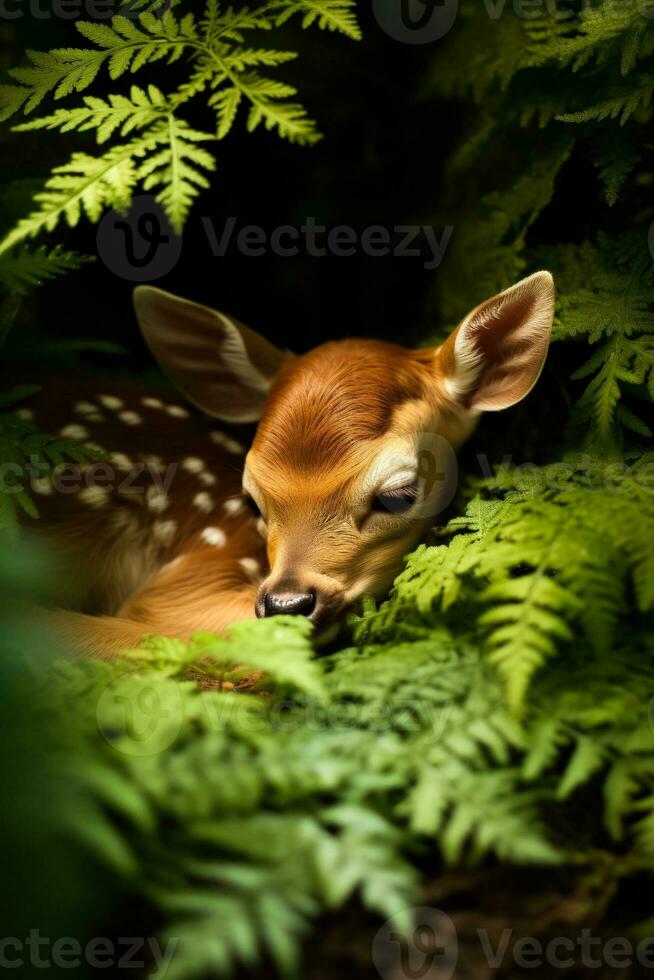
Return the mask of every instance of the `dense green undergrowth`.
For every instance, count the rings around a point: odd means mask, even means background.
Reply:
[[[302,942],[321,914],[356,898],[383,918],[420,903],[424,867],[526,864],[571,866],[582,880],[619,883],[654,870],[654,637],[654,462],[649,421],[654,381],[654,283],[648,233],[654,210],[640,195],[651,190],[650,102],[654,84],[654,28],[633,6],[602,1],[569,19],[517,18],[511,10],[490,22],[486,6],[463,3],[456,27],[436,48],[426,89],[460,107],[469,127],[449,162],[442,212],[457,228],[435,299],[443,323],[454,322],[477,302],[539,266],[554,269],[558,293],[555,341],[545,373],[529,403],[533,420],[526,445],[512,441],[512,430],[481,426],[478,441],[494,472],[465,480],[459,513],[413,554],[388,599],[357,612],[339,651],[317,660],[305,624],[281,620],[235,626],[228,640],[202,636],[189,645],[154,638],[119,665],[62,662],[38,684],[38,719],[77,803],[60,819],[69,837],[85,845],[178,943],[168,976],[188,977],[272,958],[285,973],[297,965]],[[597,177],[597,224],[566,241],[556,233],[556,192],[565,189],[570,167],[592,165]],[[108,107],[88,104],[74,116],[48,117],[43,126],[87,127],[105,120]],[[17,284],[30,282],[33,253],[9,250],[3,260]],[[160,93],[132,94],[156,136]],[[51,194],[21,228],[20,238],[36,232],[57,200]],[[189,668],[208,657],[215,687],[200,691]],[[229,86],[218,88],[219,127],[231,117]],[[259,688],[239,689],[241,671],[264,670]],[[645,900],[633,926],[653,915]],[[75,705],[63,726],[60,704]],[[266,4],[290,10],[319,4]]]

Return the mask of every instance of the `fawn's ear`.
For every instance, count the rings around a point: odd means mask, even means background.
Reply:
[[[272,381],[287,355],[258,334],[231,318],[209,308],[178,297],[151,286],[138,286],[134,292],[134,306],[142,332],[154,356],[164,371],[183,394],[194,404],[209,415],[231,422],[251,422],[259,420]]]
[[[461,323],[436,353],[447,393],[472,411],[493,411],[508,408],[526,396],[537,380],[543,366],[548,349],[554,313],[555,297],[553,278],[549,272],[541,271],[534,274],[476,307]]]

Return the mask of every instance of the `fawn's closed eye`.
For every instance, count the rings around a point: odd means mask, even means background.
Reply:
[[[371,509],[375,513],[385,512],[398,513],[403,513],[407,511],[412,507],[416,500],[418,495],[418,485],[416,480],[412,484],[379,492],[374,496]]]

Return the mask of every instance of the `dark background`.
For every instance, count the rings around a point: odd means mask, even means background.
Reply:
[[[479,207],[478,195],[446,175],[447,158],[465,136],[471,116],[471,105],[452,97],[438,99],[429,84],[430,70],[439,57],[439,44],[410,45],[396,42],[379,27],[367,2],[357,9],[364,37],[361,42],[314,28],[302,31],[299,17],[272,31],[248,38],[249,44],[299,51],[299,59],[266,72],[298,86],[298,96],[325,135],[315,147],[296,146],[261,128],[248,135],[243,108],[228,138],[209,147],[218,159],[210,190],[201,192],[184,229],[180,259],[155,285],[232,314],[284,347],[301,353],[328,339],[349,336],[381,337],[410,346],[434,342],[453,326],[439,317],[439,288],[461,257],[447,253],[442,267],[426,270],[427,251],[420,257],[369,256],[358,249],[354,257],[308,256],[301,241],[297,257],[276,256],[269,247],[260,258],[240,253],[235,234],[246,225],[260,225],[268,235],[280,225],[302,226],[309,217],[328,228],[348,224],[360,235],[367,226],[382,225],[396,242],[395,225],[432,225],[439,240],[445,225],[454,225],[453,244],[460,218],[475,220]],[[97,228],[84,217],[73,230],[61,223],[54,234],[38,239],[96,257],[95,262],[31,292],[22,305],[3,353],[4,364],[16,377],[40,379],[45,371],[155,380],[158,373],[138,331],[130,301],[134,283],[110,270],[98,257]],[[545,366],[546,377],[527,400],[509,414],[486,415],[479,433],[486,452],[489,436],[499,454],[519,451],[528,460],[544,450],[542,432],[559,441],[571,403],[563,388],[580,358],[558,347]],[[75,150],[97,151],[94,134],[13,133],[7,124],[0,126],[0,224],[5,231],[30,210],[30,196],[41,189],[52,167],[67,161]],[[528,241],[536,245],[583,240],[600,223],[610,226],[612,216],[606,204],[598,215],[598,180],[591,162],[582,154],[574,154],[561,173],[553,199],[529,230]],[[24,2],[22,18],[0,22],[0,69],[24,63],[24,50],[83,45],[72,21],[33,18]],[[169,92],[186,76],[185,65],[158,62],[134,76],[126,75],[114,83],[102,71],[89,91],[99,95],[154,83]],[[236,231],[225,256],[213,256],[201,218],[209,217],[219,235],[230,215],[236,218]],[[495,137],[495,153],[505,154],[507,174],[523,151],[525,137],[508,129]],[[204,108],[200,97],[185,107],[191,122],[206,131],[213,125],[213,112]],[[47,99],[34,115],[47,115],[58,103]],[[503,177],[489,160],[490,183]],[[459,317],[483,297],[472,295]],[[473,458],[477,447],[470,443],[466,453]]]
[[[308,216],[329,227],[345,224],[359,232],[372,225],[434,224],[439,239],[445,222],[437,217],[443,160],[460,126],[460,114],[452,104],[440,104],[419,95],[434,47],[399,44],[384,34],[365,3],[360,11],[365,40],[359,43],[314,29],[301,31],[299,20],[260,38],[265,45],[301,51],[298,60],[268,72],[297,85],[299,96],[326,137],[313,148],[295,146],[262,129],[248,135],[242,115],[226,140],[212,146],[219,161],[210,192],[203,192],[185,226],[181,259],[157,285],[230,312],[284,346],[302,351],[327,338],[350,335],[392,336],[407,342],[435,330],[436,324],[423,322],[426,296],[434,289],[439,270],[424,270],[425,257],[329,256],[320,258],[307,255],[302,245],[298,257],[277,257],[268,249],[263,257],[240,255],[233,240],[225,257],[213,257],[200,218],[209,215],[219,233],[229,215],[238,218],[237,229],[249,224],[261,225],[269,234],[279,224],[303,225]],[[42,337],[98,337],[114,340],[128,348],[130,367],[144,366],[146,356],[136,332],[130,301],[133,284],[120,279],[99,261],[35,293],[21,312],[22,338],[14,337],[6,355]],[[1,130],[2,181],[6,188],[2,211],[5,225],[28,208],[27,192],[39,189],[50,167],[65,162],[73,151],[95,146],[93,135],[44,133],[11,134],[7,125]],[[73,23],[53,20],[38,22],[28,16],[0,25],[2,67],[21,64],[23,50],[80,45]],[[133,81],[142,86],[152,80],[166,91],[179,71],[160,64],[113,84],[105,74],[95,81],[92,92],[127,90]],[[84,219],[74,231],[61,226],[54,237],[80,252],[97,255],[96,228]],[[208,128],[213,116],[196,101],[198,128]],[[43,104],[37,114],[51,112],[52,102]],[[121,366],[111,358],[112,373]]]

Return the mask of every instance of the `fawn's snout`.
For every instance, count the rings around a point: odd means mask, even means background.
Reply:
[[[271,573],[260,585],[255,602],[255,611],[258,618],[280,615],[305,616],[315,625],[318,632],[338,618],[345,606],[345,591],[340,583],[326,576],[299,572],[279,575],[274,569]]]
[[[316,608],[316,594],[312,592],[299,593],[295,592],[270,592],[264,591],[259,594],[256,604],[256,613],[259,618],[277,615],[302,615],[310,617]]]

